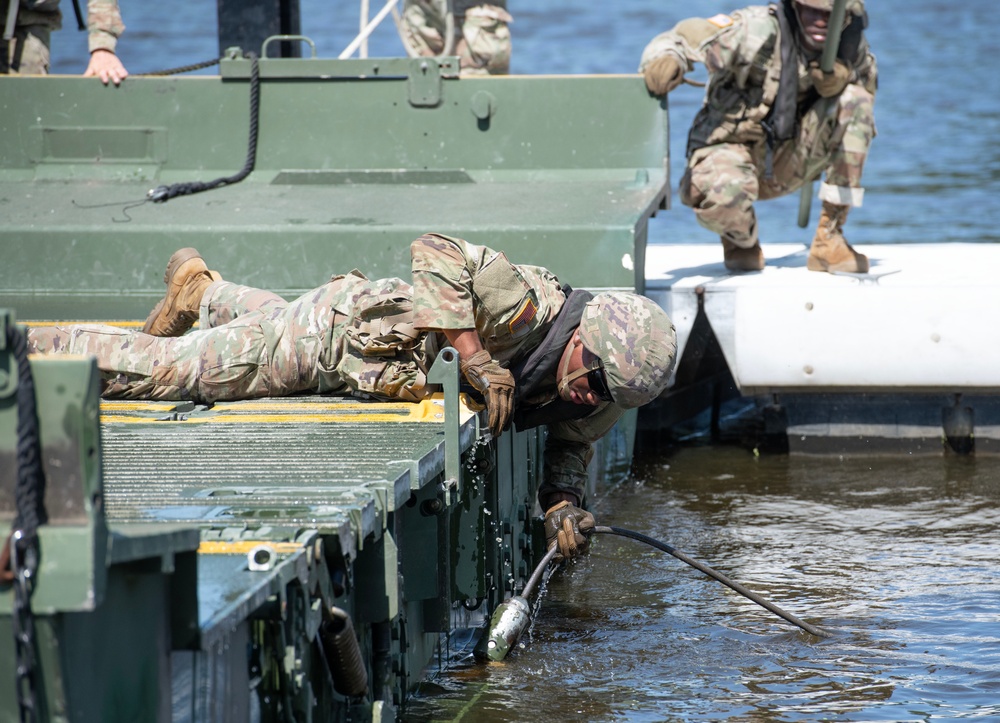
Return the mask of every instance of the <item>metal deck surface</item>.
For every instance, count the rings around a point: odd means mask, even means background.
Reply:
[[[110,524],[160,521],[211,526],[267,525],[269,519],[280,517],[284,526],[305,525],[330,534],[350,524],[357,540],[372,533],[382,514],[393,509],[444,469],[444,427],[441,400],[428,400],[419,405],[404,403],[373,403],[327,397],[299,397],[216,404],[210,409],[180,403],[103,401],[101,406],[106,507]],[[462,428],[463,450],[472,442],[475,423],[467,413]]]
[[[370,535],[378,540],[385,528],[386,514],[407,501],[411,493],[437,478],[445,467],[443,398],[432,398],[420,404],[364,402],[346,398],[309,396],[226,403],[207,408],[188,403],[101,401],[105,507],[111,529],[125,538],[158,522],[166,529],[191,525],[203,528],[198,557],[198,615],[203,650],[222,640],[235,625],[293,579],[305,574],[309,545],[298,539],[299,529],[339,537],[342,552],[352,557]],[[463,451],[473,443],[476,422],[469,410],[463,410],[460,438]],[[272,555],[269,564],[258,571],[248,568],[248,552],[263,544]],[[240,530],[251,530],[252,540],[238,540]]]

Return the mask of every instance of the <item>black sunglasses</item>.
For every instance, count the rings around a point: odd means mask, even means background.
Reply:
[[[589,386],[591,391],[602,401],[613,402],[614,400],[609,389],[602,362],[598,358],[597,366],[588,371],[587,376]]]

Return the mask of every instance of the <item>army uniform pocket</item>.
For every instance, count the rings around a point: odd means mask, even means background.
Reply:
[[[498,253],[483,266],[473,279],[472,290],[478,302],[475,311],[477,330],[486,343],[488,349],[522,338],[536,326],[539,306],[537,293],[525,279],[517,267],[509,263],[504,254]]]

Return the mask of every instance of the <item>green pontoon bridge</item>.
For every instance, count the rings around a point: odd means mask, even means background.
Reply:
[[[17,718],[19,705],[33,703],[42,720],[193,720],[197,721],[393,719],[434,658],[456,644],[455,632],[481,627],[497,604],[522,587],[542,549],[534,504],[543,438],[539,432],[511,433],[487,443],[479,420],[457,397],[457,364],[443,355],[435,371],[446,392],[417,406],[315,396],[202,406],[190,404],[100,402],[92,359],[31,358],[48,521],[39,527],[40,560],[29,611],[18,605],[13,585],[0,585],[0,719]],[[138,326],[163,292],[163,265],[175,249],[193,245],[225,278],[295,296],[355,267],[372,277],[409,275],[409,242],[427,231],[443,232],[502,249],[514,260],[548,266],[574,287],[642,289],[647,222],[667,196],[667,115],[638,76],[457,78],[455,59],[261,58],[257,64],[235,50],[222,60],[217,77],[132,77],[118,89],[70,77],[0,78],[0,400],[0,522],[5,534],[18,510],[18,354],[6,337],[7,326],[79,320]],[[621,478],[630,465],[636,418],[630,414],[600,446],[590,482],[595,488]],[[231,179],[211,190],[156,201],[148,192],[218,179]],[[12,629],[33,628],[30,647],[15,646]]]

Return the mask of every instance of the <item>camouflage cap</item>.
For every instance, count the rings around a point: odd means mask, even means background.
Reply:
[[[616,404],[624,408],[639,407],[653,400],[666,388],[676,358],[676,338],[673,324],[665,312],[650,300],[640,295],[622,292],[607,292],[596,295],[585,307],[579,327],[580,336],[585,348],[598,357],[603,364],[609,389]]]
[[[791,0],[792,2],[825,11],[832,12],[835,0]],[[864,12],[864,7],[863,0],[847,0],[845,9],[845,13],[851,15],[862,15]]]

